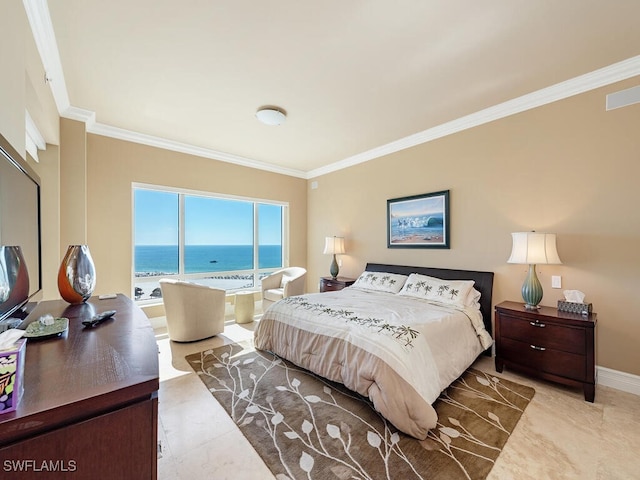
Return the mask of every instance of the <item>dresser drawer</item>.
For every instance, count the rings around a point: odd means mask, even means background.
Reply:
[[[558,325],[542,321],[529,321],[509,316],[501,315],[500,322],[501,336],[507,338],[545,348],[584,355],[586,352],[586,333],[584,329],[575,328]]]
[[[586,361],[583,355],[561,351],[543,347],[530,343],[513,340],[509,338],[502,338],[501,345],[501,356],[505,361],[515,363],[532,369],[551,374],[564,377],[583,382],[587,380],[586,369]]]

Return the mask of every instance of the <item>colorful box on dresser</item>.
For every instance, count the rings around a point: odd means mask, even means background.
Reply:
[[[18,340],[13,347],[5,350],[0,350],[0,414],[15,411],[24,391],[23,379],[26,350],[26,339],[23,338]]]

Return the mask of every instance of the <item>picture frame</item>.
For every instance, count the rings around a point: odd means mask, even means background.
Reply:
[[[450,249],[449,190],[435,192],[392,199],[387,200],[387,248],[429,248]]]

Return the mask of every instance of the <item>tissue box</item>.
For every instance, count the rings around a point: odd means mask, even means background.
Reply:
[[[24,391],[23,381],[24,375],[24,369],[26,350],[26,339],[20,338],[12,348],[0,351],[0,414],[15,411]]]
[[[581,303],[562,301],[564,300],[558,300],[558,305],[557,307],[558,311],[562,311],[566,312],[577,313],[585,315],[592,313],[592,303]]]

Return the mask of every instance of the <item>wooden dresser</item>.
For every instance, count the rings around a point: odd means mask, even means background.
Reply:
[[[25,320],[23,326],[45,314],[69,318],[69,329],[61,337],[39,340],[30,339],[27,344],[24,377],[24,395],[15,412],[0,414],[0,479],[58,478],[71,479],[155,479],[157,475],[157,394],[159,386],[158,349],[150,323],[144,313],[127,296],[119,295],[115,299],[101,300],[93,296],[86,305],[70,305],[62,301],[41,301]],[[86,328],[80,323],[94,313],[116,309],[116,316],[92,328]]]
[[[496,352],[495,363],[497,372],[502,372],[505,365],[534,376],[569,385],[583,387],[585,400],[593,403],[595,394],[595,328],[597,320],[595,313],[584,315],[559,311],[555,308],[542,306],[539,310],[526,310],[521,302],[503,302],[495,307],[495,332]]]

